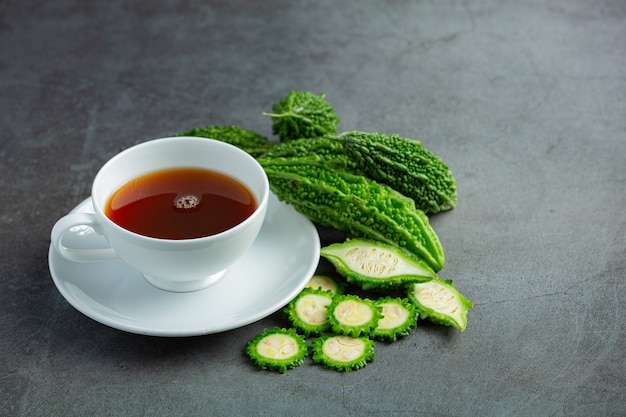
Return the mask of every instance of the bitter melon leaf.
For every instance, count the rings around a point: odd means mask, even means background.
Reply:
[[[452,326],[462,331],[466,328],[468,311],[473,307],[473,303],[462,295],[454,286],[452,280],[441,280],[437,279],[422,283],[416,283],[409,287],[408,296],[411,301],[415,304],[416,308],[419,312],[421,318],[426,318],[435,323]]]
[[[333,296],[333,302],[327,307],[328,313],[328,319],[334,333],[356,337],[369,334],[378,324],[378,320],[382,317],[381,308],[375,304],[372,300],[363,298],[350,294]]]
[[[288,95],[282,98],[272,106],[273,113],[268,113],[264,112],[263,115],[272,117],[272,132],[277,135],[282,142],[302,138],[311,138],[325,135],[326,134],[336,134],[338,125],[340,119],[336,116],[335,110],[326,98],[325,94],[321,93],[317,95],[307,91],[299,91],[291,90]]]
[[[316,335],[320,334],[326,330],[330,330],[331,326],[327,316],[327,307],[332,303],[333,297],[332,292],[319,289],[305,288],[287,305],[284,311],[288,319],[294,327],[302,332],[305,336]]]
[[[375,343],[371,340],[365,337],[353,337],[342,335],[336,335],[328,334],[312,340],[313,362],[338,371],[350,371],[362,368],[370,362],[374,361],[374,349]]]
[[[376,328],[372,331],[371,336],[377,339],[382,340],[396,341],[398,337],[407,336],[411,329],[415,328],[417,324],[417,311],[414,305],[410,303],[408,299],[404,298],[399,298],[385,297],[375,301],[382,309],[383,318],[380,319]]]
[[[287,370],[301,365],[308,353],[309,346],[306,342],[303,336],[297,334],[294,328],[287,329],[276,327],[272,330],[266,329],[249,342],[246,351],[250,358],[254,362],[262,369],[277,371],[283,374]]]
[[[357,238],[349,239],[342,243],[334,243],[322,248],[320,254],[335,266],[336,270],[350,282],[358,284],[365,290],[383,290],[393,287],[398,287],[410,283],[427,281],[437,277],[436,273],[422,260],[395,246],[368,239]]]

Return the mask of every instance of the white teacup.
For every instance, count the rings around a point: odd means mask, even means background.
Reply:
[[[146,280],[156,287],[169,291],[184,292],[200,290],[218,281],[224,274],[229,266],[239,259],[252,244],[261,229],[268,205],[269,191],[268,179],[263,169],[254,158],[236,147],[216,140],[193,137],[173,137],[148,141],[124,150],[105,163],[94,179],[91,196],[95,213],[70,213],[56,222],[51,233],[52,246],[65,258],[71,261],[82,262],[120,260],[143,274]],[[204,237],[177,240],[148,237],[120,227],[105,215],[105,205],[112,194],[131,180],[148,173],[165,169],[184,167],[204,168],[225,174],[237,180],[248,188],[256,199],[257,206],[253,213],[239,224],[225,231]],[[81,241],[78,231],[85,226],[90,226],[98,233],[105,236],[110,246],[106,249],[89,249],[65,246],[63,236],[72,232],[72,242]]]

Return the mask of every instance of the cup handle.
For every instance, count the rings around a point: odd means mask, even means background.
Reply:
[[[82,226],[88,226],[94,229],[97,234],[103,235],[102,228],[94,213],[71,213],[58,220],[51,231],[51,243],[60,255],[69,260],[75,262],[90,262],[116,260],[120,259],[112,248],[92,249],[83,249],[68,247],[63,244],[63,237],[68,233],[72,233],[71,228]],[[74,234],[78,239],[82,238],[78,232]]]

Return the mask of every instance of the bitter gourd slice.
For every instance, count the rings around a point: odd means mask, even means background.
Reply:
[[[238,147],[256,158],[269,151],[276,143],[268,141],[268,139],[253,131],[236,126],[231,126],[209,125],[207,126],[194,128],[186,132],[175,135],[178,136],[189,136],[209,138],[225,142]]]
[[[263,167],[269,179],[270,187],[280,200],[290,204],[299,212],[320,225],[332,227],[353,237],[364,237],[401,247],[417,256],[425,262],[436,272],[443,267],[445,260],[444,252],[438,237],[432,228],[425,213],[415,207],[414,201],[389,187],[364,177],[328,167],[322,161],[307,157],[297,158],[258,158],[259,162]]]
[[[374,361],[374,351],[375,343],[371,340],[365,337],[353,337],[342,335],[336,335],[328,334],[312,340],[313,362],[338,371],[348,371],[360,369],[365,366],[370,362]]]
[[[305,286],[305,288],[320,289],[324,291],[328,291],[333,294],[342,294],[344,290],[344,286],[342,282],[335,278],[329,275],[325,274],[314,274]]]
[[[357,239],[349,239],[342,243],[336,243],[323,247],[320,252],[321,256],[325,258],[332,263],[340,274],[346,277],[347,281],[358,284],[365,290],[383,290],[415,282],[423,282],[437,277],[436,273],[422,260],[395,246],[367,239],[355,238]]]
[[[363,298],[351,294],[333,296],[333,301],[327,308],[327,314],[333,333],[340,334],[356,337],[369,334],[377,325],[380,318],[382,318],[381,307],[377,306],[372,300]]]
[[[319,289],[305,288],[288,304],[284,311],[291,324],[307,336],[320,334],[326,330],[330,330],[331,326],[327,314],[327,308],[333,301],[333,293]]]
[[[291,90],[288,95],[282,98],[272,106],[273,113],[269,113],[263,112],[263,115],[272,117],[272,132],[277,135],[282,142],[302,138],[311,138],[328,134],[336,134],[338,124],[340,120],[336,115],[335,110],[326,98],[325,94],[321,93],[317,95],[307,91],[299,91]]]
[[[413,199],[417,207],[427,213],[434,213],[455,208],[457,201],[457,183],[455,178],[446,163],[434,153],[424,148],[420,141],[402,137],[396,134],[374,133],[355,131],[341,133],[338,138],[345,146],[345,151],[357,165],[360,171],[374,180],[387,184],[403,194]]]
[[[435,323],[452,326],[462,331],[466,328],[468,311],[473,307],[473,303],[462,295],[454,286],[452,280],[441,280],[437,279],[426,282],[413,284],[409,287],[408,296],[411,301],[415,304],[421,318],[426,318]]]
[[[278,371],[283,374],[287,370],[301,365],[308,353],[309,347],[303,336],[297,334],[294,328],[287,329],[276,327],[272,330],[266,329],[249,342],[246,350],[250,358],[262,369]]]
[[[409,302],[407,298],[399,298],[385,297],[375,301],[382,309],[382,313],[383,317],[379,320],[376,328],[372,331],[371,336],[377,339],[383,340],[396,341],[398,337],[408,335],[411,329],[415,328],[417,324],[417,312],[415,306]]]

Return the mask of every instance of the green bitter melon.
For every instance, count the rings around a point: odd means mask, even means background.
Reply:
[[[248,343],[246,351],[250,358],[262,369],[277,371],[283,374],[287,370],[302,365],[306,356],[308,355],[309,346],[306,342],[303,336],[297,334],[294,328],[288,329],[276,327],[273,329],[266,329]]]
[[[414,201],[389,187],[362,176],[332,169],[318,159],[306,157],[297,158],[258,158],[269,179],[270,187],[280,200],[290,204],[299,212],[320,225],[333,227],[353,237],[364,237],[398,246],[414,254],[425,262],[436,272],[444,266],[445,259],[442,246],[425,213],[415,207]]]
[[[320,252],[321,256],[333,264],[339,273],[346,277],[347,281],[359,285],[365,290],[384,290],[415,282],[422,282],[437,278],[437,274],[422,260],[395,246],[368,239],[355,238],[357,239],[349,239],[342,243],[336,243],[323,247]]]
[[[356,370],[364,367],[370,362],[374,361],[374,351],[375,343],[371,340],[365,337],[354,337],[342,335],[336,335],[328,334],[312,340],[312,358],[313,362],[338,371],[347,371]]]
[[[457,182],[447,164],[432,152],[424,148],[419,140],[405,138],[396,134],[374,133],[355,131],[341,133],[336,138],[345,145],[345,151],[351,160],[355,161],[359,171],[377,181],[387,184],[415,201],[416,206],[427,213],[434,213],[455,208],[457,201]]]
[[[343,143],[338,140],[333,136],[321,136],[323,137],[294,139],[287,142],[278,143],[261,156],[265,159],[274,158],[299,158],[303,157],[313,159],[322,162],[327,166],[339,170],[344,170],[356,173],[357,164],[349,155],[346,151]]]
[[[462,295],[454,286],[452,280],[443,280],[436,279],[426,282],[413,284],[409,287],[408,296],[411,302],[415,304],[421,318],[426,318],[435,323],[452,326],[462,331],[466,328],[468,311],[473,307],[473,303]]]

